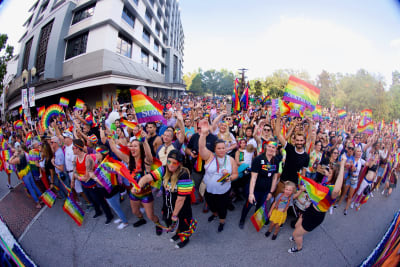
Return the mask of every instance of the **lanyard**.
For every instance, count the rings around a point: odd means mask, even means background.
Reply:
[[[219,171],[219,167],[220,169],[218,157],[215,155],[216,162],[217,168],[217,174]],[[224,159],[223,167],[225,170],[226,164],[226,160],[227,156],[225,154]]]

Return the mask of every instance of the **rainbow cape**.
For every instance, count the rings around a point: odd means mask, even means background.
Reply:
[[[21,118],[22,117],[23,111],[23,109],[21,105],[18,111]]]
[[[257,232],[259,232],[266,222],[267,220],[267,213],[266,203],[264,203],[251,217],[250,219],[254,226]],[[247,201],[245,205],[250,205],[248,201]]]
[[[60,99],[59,105],[64,107],[68,107],[69,105],[69,99],[62,97]]]
[[[43,106],[37,109],[38,114],[38,118],[41,118],[43,115],[45,111],[45,106]]]
[[[337,111],[339,112],[338,113],[339,119],[343,119],[347,116],[347,112],[345,110],[341,109]]]
[[[22,129],[23,123],[23,121],[22,120],[18,120],[13,123],[15,124],[13,124],[15,129],[17,130],[18,129]]]
[[[123,127],[127,127],[133,129],[137,126],[137,123],[128,121],[124,119],[121,118],[120,121],[120,125]]]
[[[51,189],[47,189],[40,197],[40,199],[50,208],[52,207],[56,199],[56,195],[54,193]]]
[[[249,89],[250,88],[246,87],[240,100],[241,103],[244,110],[247,110],[248,109],[249,97]]]
[[[137,116],[138,123],[145,123],[149,122],[162,121],[166,125],[166,120],[163,115],[163,106],[158,103],[148,96],[144,94],[140,91],[131,89],[130,91],[133,105]]]
[[[64,212],[65,212],[75,221],[78,226],[81,226],[83,221],[83,218],[85,213],[75,201],[74,201],[69,195],[64,203],[63,208]]]
[[[53,118],[64,114],[63,108],[60,105],[54,104],[48,107],[44,113],[41,119],[41,125],[44,130],[48,129]]]
[[[359,124],[357,126],[357,131],[360,133],[369,134],[367,135],[372,135],[374,130],[374,125],[372,121],[366,122],[364,120],[360,120]]]
[[[291,102],[302,105],[308,108],[312,111],[314,110],[319,98],[320,90],[316,87],[304,81],[293,76],[290,76],[287,86],[286,86],[284,95],[282,99],[286,101]]]
[[[324,186],[320,184],[309,178],[301,176],[302,175],[298,174],[299,180],[299,184],[304,185],[312,203],[322,212],[326,212],[334,202],[335,200],[330,197],[330,191],[333,190],[333,185]]]
[[[75,106],[75,109],[79,110],[83,110],[83,105],[85,104],[84,101],[78,98],[77,98]]]

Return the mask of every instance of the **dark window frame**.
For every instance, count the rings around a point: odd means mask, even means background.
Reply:
[[[142,37],[146,42],[150,43],[150,39],[151,39],[150,37],[151,35],[149,31],[144,28],[143,27]]]
[[[82,54],[86,53],[86,52],[88,37],[89,32],[85,32],[75,37],[68,40],[67,43],[66,47],[65,60],[75,57]]]
[[[118,37],[117,49],[117,53],[126,57],[131,58],[132,56],[132,41],[128,38],[125,36],[121,34],[119,34]],[[124,50],[123,49],[124,42],[123,44],[124,41],[126,45],[127,43],[129,46],[127,51]],[[126,51],[127,52],[129,53],[126,54]],[[125,51],[125,53],[123,53],[124,51]]]
[[[125,5],[123,9],[122,16],[123,20],[133,28],[134,28],[135,24],[135,19],[136,19],[134,15],[129,10]]]
[[[24,55],[23,59],[22,70],[28,70],[30,54],[32,45],[33,43],[33,36],[31,39],[26,42],[25,46]]]
[[[83,20],[93,16],[96,3],[94,3],[74,12],[73,18],[71,24],[72,25],[73,25]]]
[[[39,41],[37,51],[36,59],[36,63],[35,65],[38,73],[44,72],[45,68],[45,62],[46,60],[48,43],[50,38],[51,33],[54,20],[51,21],[44,26],[43,26],[40,33]]]

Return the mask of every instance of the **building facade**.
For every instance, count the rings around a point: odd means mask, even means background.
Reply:
[[[13,109],[21,106],[21,89],[34,86],[37,106],[58,103],[60,96],[68,97],[73,105],[76,98],[82,99],[91,106],[107,106],[112,99],[119,99],[121,103],[130,101],[129,88],[138,89],[156,99],[169,96],[178,97],[185,89],[182,79],[184,36],[180,15],[178,0],[38,0],[30,9],[31,16],[25,21],[26,32],[20,39],[21,47],[16,75],[6,94],[7,109]],[[25,69],[29,72],[32,68],[36,68],[36,75],[24,79],[22,74]]]

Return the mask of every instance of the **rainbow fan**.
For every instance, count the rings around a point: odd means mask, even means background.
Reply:
[[[14,128],[17,129],[22,129],[23,123],[23,121],[22,120],[18,120],[14,122]]]
[[[48,129],[48,128],[50,125],[52,119],[61,115],[64,115],[63,109],[60,105],[54,104],[48,107],[44,113],[41,120],[41,125],[44,130]]]

